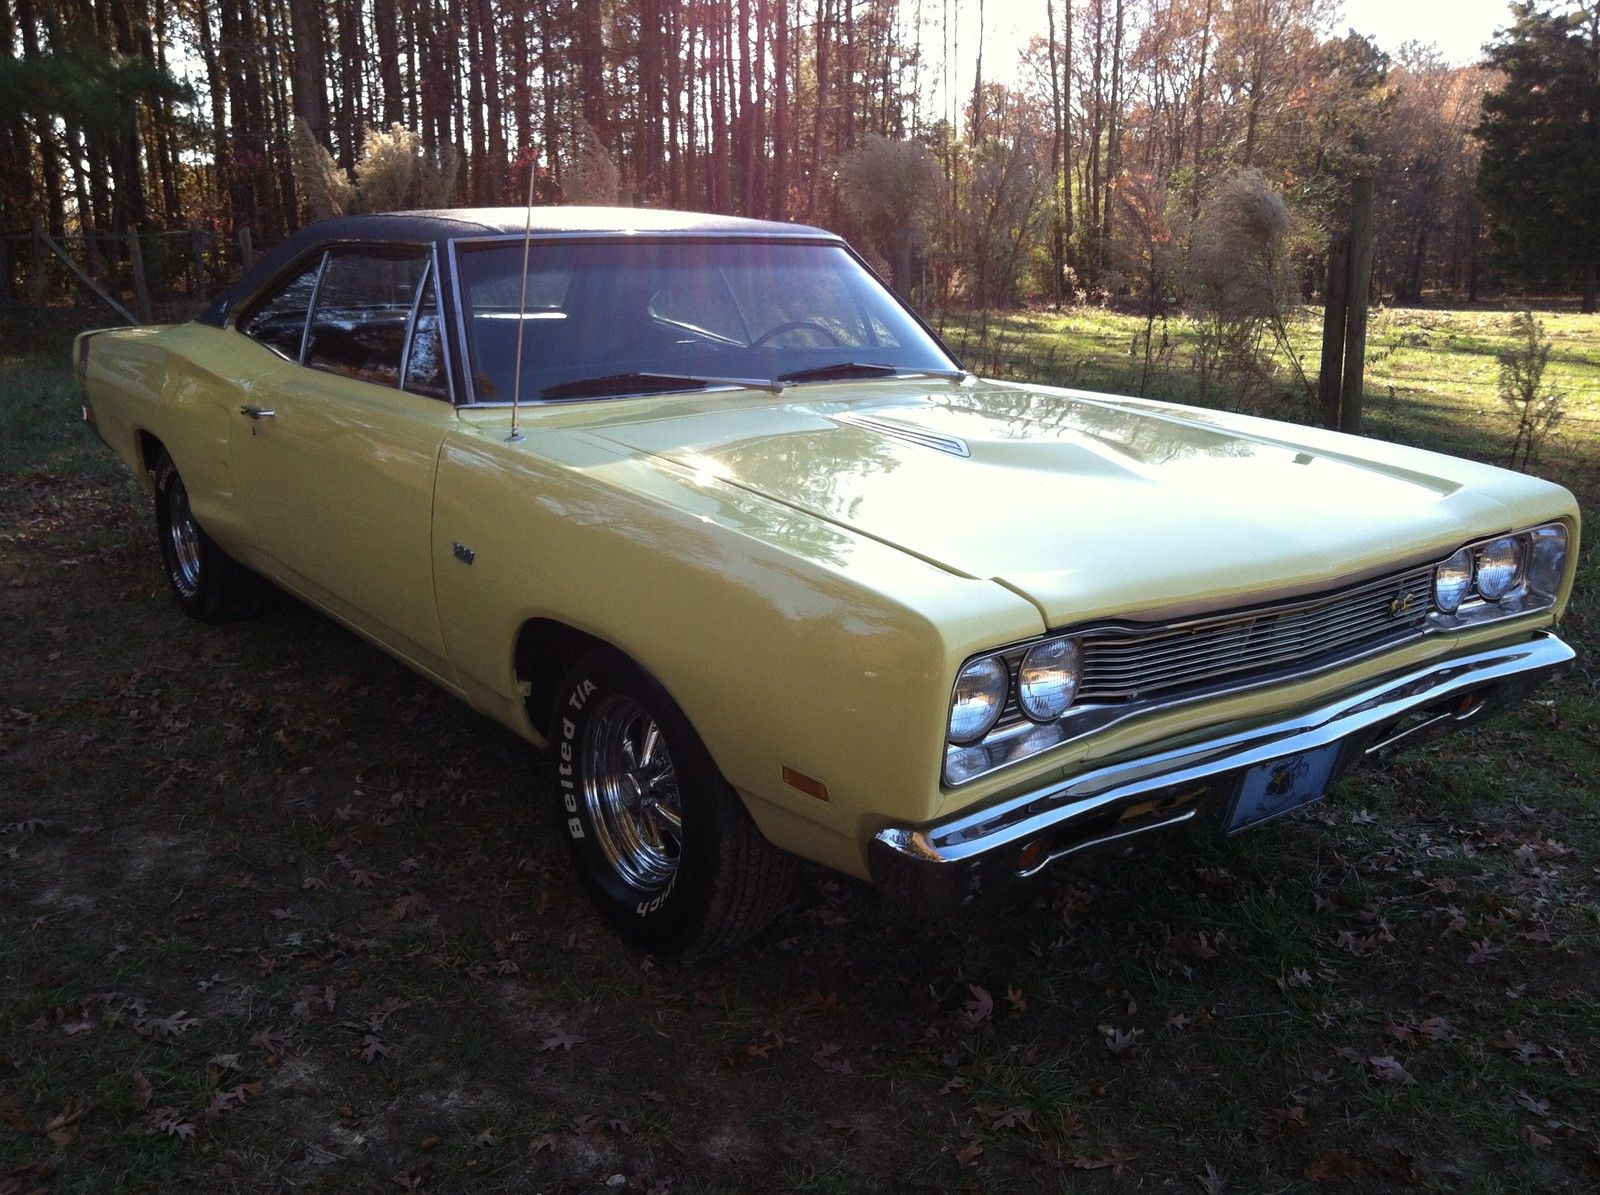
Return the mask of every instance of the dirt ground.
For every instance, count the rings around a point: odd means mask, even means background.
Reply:
[[[403,1191],[1352,1190],[1591,1191],[1600,1180],[1600,795],[1600,700],[1586,668],[1495,725],[1347,783],[1307,814],[1231,842],[1180,842],[1135,866],[1070,873],[931,929],[896,920],[864,886],[811,869],[791,912],[743,953],[708,966],[660,966],[619,946],[581,900],[547,816],[538,754],[310,610],[292,604],[259,621],[213,628],[186,622],[165,593],[143,495],[70,418],[70,379],[58,365],[11,357],[0,389],[0,978],[0,1191]],[[1592,601],[1567,628],[1592,661]]]

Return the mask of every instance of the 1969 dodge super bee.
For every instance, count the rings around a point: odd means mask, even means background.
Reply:
[[[560,208],[391,214],[340,218],[303,229],[190,324],[86,333],[75,346],[86,419],[152,490],[158,546],[179,605],[204,621],[250,614],[276,586],[312,603],[524,738],[549,747],[549,796],[582,880],[607,918],[634,944],[669,957],[705,956],[737,946],[779,910],[798,855],[872,882],[913,907],[934,910],[1096,847],[1120,851],[1163,830],[1237,831],[1314,800],[1352,766],[1395,744],[1479,718],[1572,659],[1553,629],[1570,596],[1579,526],[1574,498],[1558,486],[1481,464],[1335,433],[1172,404],[974,378],[840,238],[815,228],[669,212]]]

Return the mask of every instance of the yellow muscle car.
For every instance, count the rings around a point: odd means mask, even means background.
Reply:
[[[1482,717],[1573,658],[1553,632],[1572,587],[1579,509],[1561,487],[1481,464],[1316,429],[1132,398],[976,379],[840,238],[815,228],[679,213],[565,207],[343,217],[303,229],[190,324],[85,333],[75,347],[87,418],[152,491],[158,544],[179,605],[204,621],[254,613],[276,586],[318,607],[548,753],[553,808],[584,885],[627,940],[667,957],[700,957],[736,947],[780,909],[797,855],[876,883],[902,902],[931,911],[1098,847],[1120,852],[1159,830],[1238,831],[1319,798],[1347,769],[1395,745]]]

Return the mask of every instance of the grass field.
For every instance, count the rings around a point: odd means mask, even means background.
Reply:
[[[1600,570],[1590,549],[1566,631],[1584,664],[1528,706],[1474,733],[1349,781],[1307,814],[1236,840],[1173,848],[1136,867],[1060,875],[945,927],[915,928],[888,916],[868,889],[812,870],[791,913],[746,952],[709,966],[658,966],[617,946],[578,895],[547,821],[536,753],[322,618],[293,604],[262,621],[213,628],[186,622],[166,596],[142,495],[80,423],[61,336],[45,332],[0,355],[0,1192],[34,1191],[463,1191],[1292,1190],[1578,1191],[1600,1184],[1600,716]],[[1492,390],[1505,315],[1385,311],[1374,324],[1369,432],[1496,460],[1510,439]],[[1132,318],[1092,313],[1005,316],[1011,367],[1055,381],[1130,390]],[[1542,466],[1600,510],[1600,318],[1546,317],[1573,412]],[[1183,395],[1182,342],[1150,393]]]

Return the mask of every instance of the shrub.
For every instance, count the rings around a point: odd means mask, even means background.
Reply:
[[[1309,402],[1315,398],[1288,342],[1286,319],[1295,301],[1289,249],[1290,217],[1288,206],[1257,169],[1248,169],[1224,178],[1210,190],[1194,223],[1183,276],[1190,299],[1190,312],[1196,340],[1194,363],[1201,403],[1211,401],[1214,389],[1225,386],[1235,397],[1236,405],[1281,417],[1295,417],[1307,412],[1286,393],[1282,406],[1273,401],[1280,390],[1273,363],[1278,349],[1287,353]]]
[[[1526,471],[1538,454],[1548,436],[1564,418],[1566,394],[1545,384],[1544,377],[1552,347],[1541,322],[1526,309],[1515,316],[1513,322],[1515,342],[1509,350],[1498,355],[1500,366],[1499,395],[1509,408],[1516,425],[1508,462],[1510,467]]]

